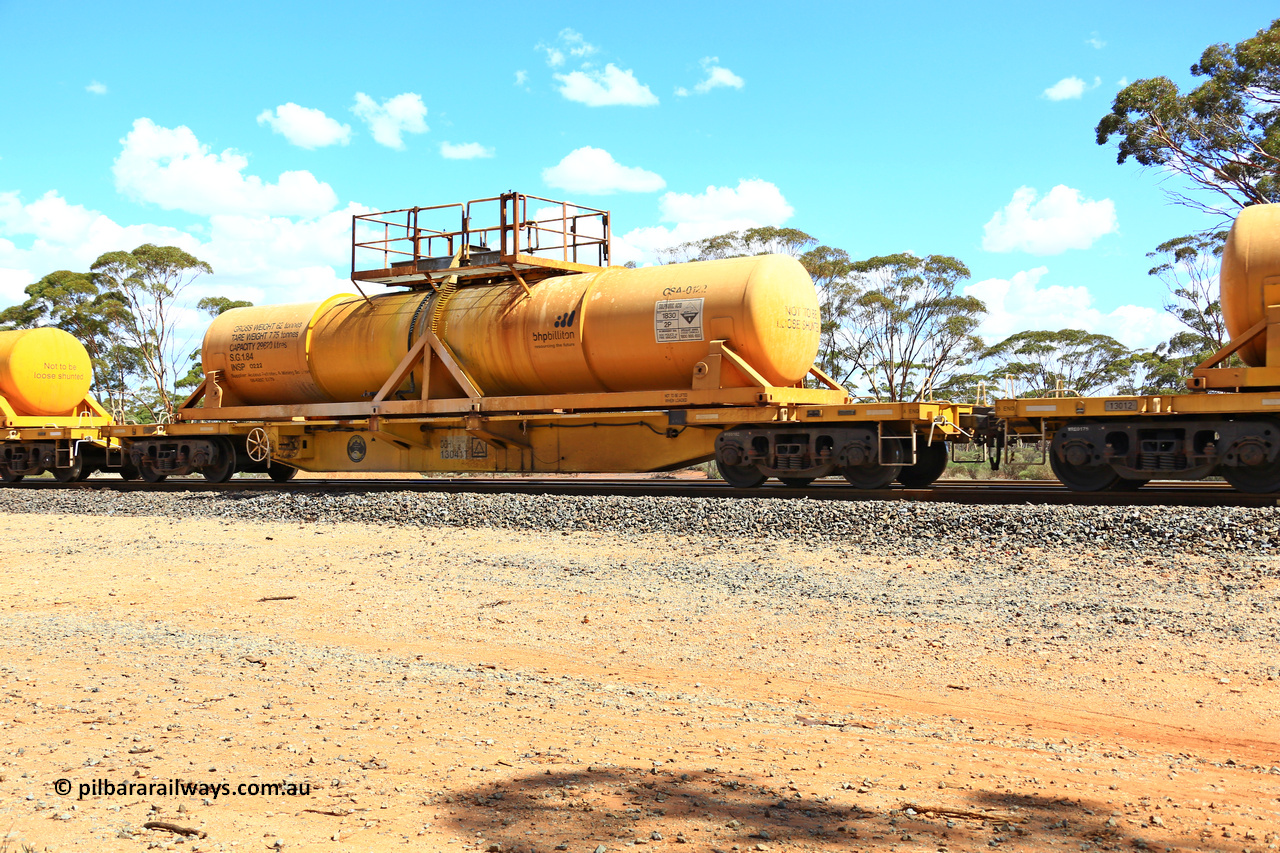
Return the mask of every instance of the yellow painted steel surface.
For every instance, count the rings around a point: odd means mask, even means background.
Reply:
[[[463,287],[448,297],[439,312],[437,332],[485,396],[634,391],[689,387],[695,366],[707,355],[711,340],[723,340],[772,385],[789,386],[805,377],[817,352],[820,322],[817,298],[811,279],[796,260],[782,255],[764,256],[639,269],[611,268],[595,273],[557,277],[535,285],[530,295],[518,283]],[[222,384],[242,403],[253,405],[357,401],[373,396],[438,310],[431,295],[411,291],[365,299],[347,296],[316,304],[237,309],[218,316],[206,335],[203,356],[206,370],[224,370]],[[458,389],[433,370],[431,397],[458,396]],[[726,368],[727,385],[750,386],[748,379]],[[417,370],[404,384],[404,391],[422,387]]]
[[[86,348],[69,333],[55,327],[0,332],[0,392],[19,415],[33,416],[67,414],[86,398],[92,379],[92,364]]]
[[[308,356],[314,326],[335,307],[357,297],[343,293],[321,302],[233,309],[218,316],[206,333],[202,349],[202,362],[206,375],[215,370],[223,371],[222,385],[231,389],[246,404],[264,405],[282,401],[316,403],[331,401],[314,378]]]
[[[1280,204],[1267,204],[1249,207],[1242,210],[1232,228],[1223,254],[1220,281],[1221,302],[1224,321],[1230,336],[1235,339],[1267,316],[1267,305],[1280,305]],[[1266,362],[1266,335],[1256,338],[1239,351],[1241,357],[1249,366],[1264,366]]]

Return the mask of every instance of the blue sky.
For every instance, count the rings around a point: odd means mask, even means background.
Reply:
[[[70,3],[59,6],[0,0],[0,305],[21,301],[23,286],[58,268],[86,269],[101,252],[153,242],[181,245],[215,267],[189,295],[222,294],[259,303],[300,301],[346,290],[351,213],[459,201],[513,189],[612,210],[616,261],[648,261],[663,244],[756,224],[796,226],[858,258],[903,251],[956,255],[972,269],[971,291],[988,302],[990,339],[1025,328],[1084,327],[1114,335],[1131,346],[1152,346],[1175,330],[1160,310],[1164,287],[1146,274],[1155,244],[1211,224],[1203,215],[1167,202],[1157,174],[1115,164],[1114,150],[1094,144],[1093,129],[1123,81],[1163,74],[1189,84],[1188,68],[1210,42],[1234,43],[1268,25],[1276,9],[1260,2],[1204,3],[900,3],[494,4],[310,3]]]

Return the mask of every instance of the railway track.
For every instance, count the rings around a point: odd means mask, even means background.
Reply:
[[[1133,492],[1074,493],[1056,481],[942,480],[929,489],[892,488],[877,490],[855,490],[839,479],[817,481],[805,488],[792,488],[776,482],[754,489],[736,489],[719,480],[573,478],[432,478],[361,480],[299,478],[282,485],[266,479],[238,479],[222,484],[208,483],[201,478],[171,479],[159,484],[129,482],[107,477],[66,484],[51,479],[35,478],[3,486],[10,489],[101,490],[116,492],[230,492],[287,491],[305,493],[412,491],[449,493],[699,497],[704,498],[762,498],[855,501],[873,500],[992,504],[1147,506],[1151,505],[1268,507],[1280,505],[1280,496],[1244,494],[1220,482],[1152,482]]]

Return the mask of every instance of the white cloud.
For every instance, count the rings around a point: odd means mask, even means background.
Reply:
[[[994,214],[984,227],[983,249],[992,252],[1023,251],[1040,255],[1054,255],[1067,250],[1088,248],[1100,237],[1119,230],[1114,205],[1110,198],[1097,201],[1081,197],[1080,191],[1059,184],[1038,200],[1036,189],[1024,186],[1015,191],[1009,205]]]
[[[561,67],[569,56],[581,59],[592,55],[598,52],[598,47],[587,42],[581,34],[569,28],[560,31],[554,44],[539,43],[535,48],[544,52],[547,57],[547,64],[553,68]]]
[[[268,123],[274,132],[283,135],[291,144],[310,150],[335,144],[348,145],[352,135],[350,126],[338,122],[319,109],[307,108],[291,102],[276,107],[274,113],[268,109],[257,116],[257,121],[260,125]]]
[[[380,105],[363,92],[358,92],[351,111],[367,124],[375,141],[384,146],[399,150],[404,148],[402,135],[406,133],[425,133],[429,129],[424,120],[428,111],[420,96],[414,93],[403,93],[385,101]]]
[[[494,149],[474,142],[456,144],[448,142],[442,142],[440,146],[440,154],[447,159],[466,159],[489,158],[494,157]]]
[[[745,80],[728,69],[720,66],[718,57],[705,57],[700,62],[707,75],[705,79],[695,85],[693,91],[699,94],[705,94],[716,88],[722,87],[739,89],[743,88]],[[691,93],[685,87],[677,87],[676,92],[677,96],[686,96]]]
[[[1043,91],[1043,96],[1053,101],[1058,101],[1068,99],[1079,99],[1084,93],[1086,86],[1085,81],[1080,78],[1072,76],[1061,80]]]
[[[109,251],[134,249],[141,244],[176,245],[214,266],[215,275],[201,277],[190,295],[192,299],[217,294],[264,304],[316,299],[352,289],[346,277],[350,261],[350,226],[352,214],[368,212],[368,208],[354,204],[316,217],[299,219],[264,215],[218,214],[209,218],[207,226],[183,230],[151,224],[120,225],[101,213],[67,201],[53,190],[27,204],[16,192],[0,192],[0,232],[23,241],[21,247],[11,239],[0,238],[0,307],[24,301],[23,288],[56,269],[87,270],[98,256]]]
[[[1122,89],[1128,86],[1129,84],[1128,78],[1123,76],[1117,81],[1116,86],[1121,89]]]
[[[523,86],[527,83],[528,77],[527,71],[523,70],[517,70],[514,75],[515,79],[515,85],[519,86]]]
[[[597,47],[587,42],[581,34],[569,28],[565,28],[557,35],[560,41],[574,58],[583,58],[594,54],[598,51]]]
[[[675,224],[637,228],[613,240],[614,252],[613,263],[623,263],[633,260],[645,263],[655,261],[658,251],[685,242],[753,227],[782,224],[793,215],[794,210],[774,183],[759,179],[742,179],[736,187],[708,187],[704,192],[696,194],[668,192],[659,199],[660,220]]]
[[[556,74],[555,78],[561,83],[560,92],[566,99],[594,107],[615,105],[650,106],[658,104],[659,100],[646,85],[639,83],[632,70],[621,70],[609,62],[603,71],[585,70],[574,71],[567,74]]]
[[[161,127],[144,117],[135,121],[112,168],[117,189],[131,199],[198,214],[228,213],[313,216],[329,210],[337,203],[336,194],[327,183],[319,182],[309,171],[290,171],[282,173],[273,185],[256,176],[242,174],[249,162],[246,157],[230,149],[215,155],[185,125],[172,129]]]
[[[1085,44],[1087,44],[1094,48],[1099,50],[1106,46],[1106,42],[1098,38],[1097,31],[1091,33],[1091,37],[1085,40]]]
[[[121,226],[99,212],[69,203],[55,191],[49,191],[35,201],[25,203],[17,192],[0,192],[0,231],[10,237],[22,237],[22,247],[9,239],[0,238],[0,305],[6,306],[26,300],[23,288],[57,269],[86,270],[102,253],[124,248],[131,249],[148,242],[179,246],[190,251],[197,247],[199,241],[180,230],[157,225]]]
[[[87,92],[98,95],[103,95],[107,93],[108,89],[106,85],[96,80],[94,80],[84,88]]]
[[[712,223],[736,220],[749,220],[759,224],[778,224],[791,216],[795,211],[786,201],[779,189],[773,183],[759,179],[742,179],[736,188],[709,186],[703,193],[695,194],[669,192],[660,199],[660,208],[663,221]]]
[[[619,191],[630,192],[654,192],[666,186],[662,176],[641,168],[620,165],[606,150],[586,146],[570,152],[557,165],[543,169],[542,178],[550,186],[576,193],[595,194],[608,194]]]
[[[1179,322],[1166,312],[1146,306],[1122,305],[1106,313],[1093,306],[1094,298],[1088,288],[1081,286],[1070,287],[1057,285],[1041,286],[1040,282],[1050,271],[1043,266],[1016,273],[1009,279],[988,279],[965,286],[964,294],[982,299],[989,312],[977,332],[989,343],[994,343],[1020,331],[1044,329],[1054,331],[1073,328],[1111,336],[1131,348],[1152,348],[1180,330]]]

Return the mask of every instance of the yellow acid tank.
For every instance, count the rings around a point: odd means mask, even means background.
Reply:
[[[71,413],[87,396],[92,379],[92,362],[84,346],[71,334],[56,328],[39,328],[35,329],[0,332],[0,393],[20,416],[56,415]]]
[[[1232,228],[1223,254],[1220,279],[1220,296],[1224,322],[1231,338],[1238,337],[1267,316],[1267,305],[1280,305],[1280,204],[1267,204],[1249,207],[1242,210]],[[1264,366],[1266,362],[1266,336],[1258,336],[1238,352],[1248,366]]]
[[[810,277],[795,259],[777,254],[754,257],[634,269],[614,267],[597,272],[556,277],[534,285],[530,296],[518,283],[464,286],[440,299],[432,293],[404,292],[375,297],[337,296],[320,303],[234,309],[216,318],[202,345],[205,371],[222,370],[222,387],[243,404],[291,404],[363,400],[374,395],[416,339],[432,326],[485,396],[579,393],[689,388],[696,364],[707,355],[710,340],[724,340],[772,385],[794,385],[806,375],[818,350],[820,323],[817,296]],[[431,376],[432,398],[459,395],[443,370]],[[404,382],[406,392],[422,386],[417,372]]]

